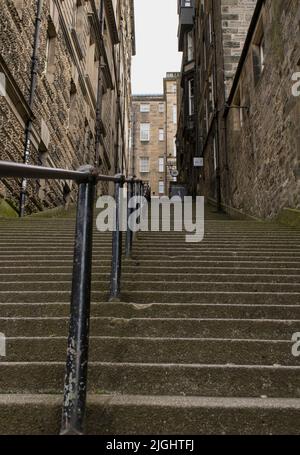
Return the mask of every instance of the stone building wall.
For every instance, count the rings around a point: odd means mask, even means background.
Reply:
[[[179,144],[179,153],[178,164],[181,182],[186,184],[190,195],[203,194],[207,197],[216,201],[220,199],[220,169],[224,160],[224,127],[223,114],[225,105],[242,51],[255,6],[257,0],[195,0],[195,7],[193,28],[192,32],[193,58],[189,65],[184,63],[187,61],[188,47],[186,46],[183,53],[183,67],[182,71],[183,79],[183,99],[180,104],[182,112],[180,119],[177,137]],[[189,102],[189,91],[184,79],[192,79],[194,84],[194,112],[190,122],[187,116],[185,107]],[[197,156],[204,158],[204,168],[193,168],[193,158]]]
[[[166,177],[166,189],[168,195],[169,191],[170,182],[176,182],[177,178],[172,177],[171,171],[176,170],[177,166],[176,157],[176,138],[178,115],[177,100],[178,80],[181,73],[168,73],[164,81],[164,92],[166,107],[166,127],[167,131],[166,140],[166,158],[167,162]]]
[[[102,173],[114,175],[118,163],[126,162],[128,151],[128,138],[125,134],[125,128],[119,128],[119,138],[116,132],[118,124],[130,121],[130,110],[131,88],[130,83],[131,57],[134,52],[134,39],[133,0],[118,1],[104,0],[103,41],[101,43],[101,31],[99,19],[100,0],[79,1],[75,0],[44,0],[43,5],[38,57],[38,70],[37,83],[32,112],[28,104],[31,73],[31,62],[37,2],[32,0],[0,0],[0,72],[5,75],[7,83],[7,95],[0,97],[0,160],[23,162],[25,127],[32,115],[33,122],[30,163],[63,168],[75,169],[84,164],[97,164]],[[29,181],[26,212],[59,206],[70,200],[74,200],[76,189],[70,182]],[[3,179],[0,189],[1,195],[17,208],[21,182]],[[99,157],[95,153],[96,121],[97,100],[100,92],[102,96]],[[98,72],[101,64],[101,76],[99,81]],[[104,184],[102,191],[109,190]]]
[[[254,9],[256,4],[256,0],[221,0],[222,39],[223,43],[224,63],[225,91],[226,99],[229,95],[230,91],[243,48],[251,19],[252,19]]]
[[[143,95],[139,96],[133,96],[133,115],[134,119],[133,128],[133,153],[134,157],[133,174],[150,186],[152,195],[159,195],[159,182],[165,182],[165,165],[161,173],[159,171],[159,159],[162,158],[165,164],[166,144],[166,124],[165,119],[166,105],[165,100],[163,95],[149,96],[151,95]],[[141,141],[140,136],[140,124],[150,124],[150,141]],[[149,159],[149,168],[148,172],[141,172],[141,160],[145,158]],[[141,105],[148,105],[151,112],[145,113],[141,113]],[[159,141],[159,130],[164,130],[164,139]]]
[[[142,180],[150,185],[152,195],[169,195],[169,190],[170,182],[175,180],[171,175],[171,170],[176,168],[176,161],[175,144],[177,125],[177,99],[178,73],[167,73],[163,81],[164,93],[160,95],[139,95],[133,96],[133,140],[131,164],[132,173]],[[140,134],[141,123],[145,123],[150,125],[150,141],[141,141]],[[149,172],[140,172],[140,160],[143,158],[149,158]],[[141,112],[141,105],[149,105],[149,112]],[[159,159],[163,160],[163,166],[159,167]],[[160,129],[163,133],[163,137],[160,138]]]
[[[226,113],[227,137],[227,170],[222,168],[224,203],[247,214],[265,218],[274,218],[284,208],[300,208],[300,96],[293,96],[293,74],[300,71],[300,3],[296,0],[283,2],[278,0],[267,0],[262,6],[251,32],[245,54],[229,101],[231,108]],[[258,45],[264,36],[264,57],[263,70],[257,72],[255,57]]]

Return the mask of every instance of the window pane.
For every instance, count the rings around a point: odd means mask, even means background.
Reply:
[[[164,172],[164,158],[159,158],[159,171],[160,173]]]
[[[177,106],[175,105],[173,105],[173,123],[176,124],[177,122]]]
[[[140,172],[143,173],[148,173],[149,171],[149,158],[145,157],[147,158],[140,158]]]
[[[143,143],[144,142],[150,141],[150,124],[148,123],[142,123],[140,126],[140,139]]]
[[[147,113],[151,112],[150,111],[150,105],[148,104],[141,104],[140,107],[140,112]]]
[[[161,181],[159,183],[159,192],[160,194],[164,194],[164,183],[165,182]]]

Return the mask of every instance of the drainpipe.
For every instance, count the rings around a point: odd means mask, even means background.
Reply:
[[[217,159],[216,168],[216,174],[217,196],[217,210],[222,212],[221,188],[220,162],[220,142],[219,121],[218,98],[218,90],[217,67],[217,47],[216,43],[215,22],[215,5],[214,0],[212,0],[212,23],[213,35],[214,57],[214,86],[215,84],[214,96],[215,100],[214,100],[216,112],[216,143],[217,151],[216,155]]]
[[[98,75],[97,98],[96,116],[95,139],[95,166],[98,167],[100,155],[101,137],[101,129],[102,107],[103,100],[102,83],[102,68],[101,61],[102,57],[100,54],[99,63]],[[100,0],[99,18],[100,30],[100,39],[103,43],[103,27],[104,5],[104,0]]]
[[[38,53],[40,41],[41,17],[42,16],[43,0],[37,0],[37,5],[35,25],[34,38],[33,51],[31,61],[31,76],[29,96],[29,107],[31,111],[33,110],[34,98],[36,90],[37,82],[38,57]],[[24,151],[23,160],[24,164],[29,164],[30,154],[31,138],[33,122],[33,117],[30,117],[26,126],[25,132],[25,136]],[[23,217],[25,213],[25,209],[27,186],[27,179],[23,177],[21,184],[20,196],[19,215],[21,217]]]

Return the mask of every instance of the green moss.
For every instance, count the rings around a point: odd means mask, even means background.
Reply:
[[[280,214],[277,220],[280,224],[283,224],[287,226],[292,227],[300,228],[300,210],[294,209],[284,209]]]
[[[18,215],[14,208],[6,201],[4,199],[0,199],[0,218],[14,218],[18,217]]]

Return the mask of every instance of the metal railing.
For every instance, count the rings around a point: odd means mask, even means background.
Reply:
[[[90,314],[91,294],[93,219],[93,212],[95,196],[95,189],[98,182],[103,181],[115,183],[116,219],[115,228],[112,234],[112,264],[110,290],[110,300],[120,300],[121,285],[122,235],[120,214],[121,194],[120,190],[127,183],[127,202],[126,257],[130,257],[132,252],[133,238],[133,232],[128,227],[128,220],[133,210],[128,203],[133,196],[143,196],[143,182],[134,178],[126,178],[122,175],[110,176],[99,174],[96,168],[89,166],[84,166],[75,171],[22,164],[12,162],[0,161],[0,178],[15,178],[61,180],[72,180],[78,183],[78,193],[72,281],[70,320],[68,340],[64,392],[64,398],[61,429],[61,435],[83,434],[83,428],[86,404]]]

